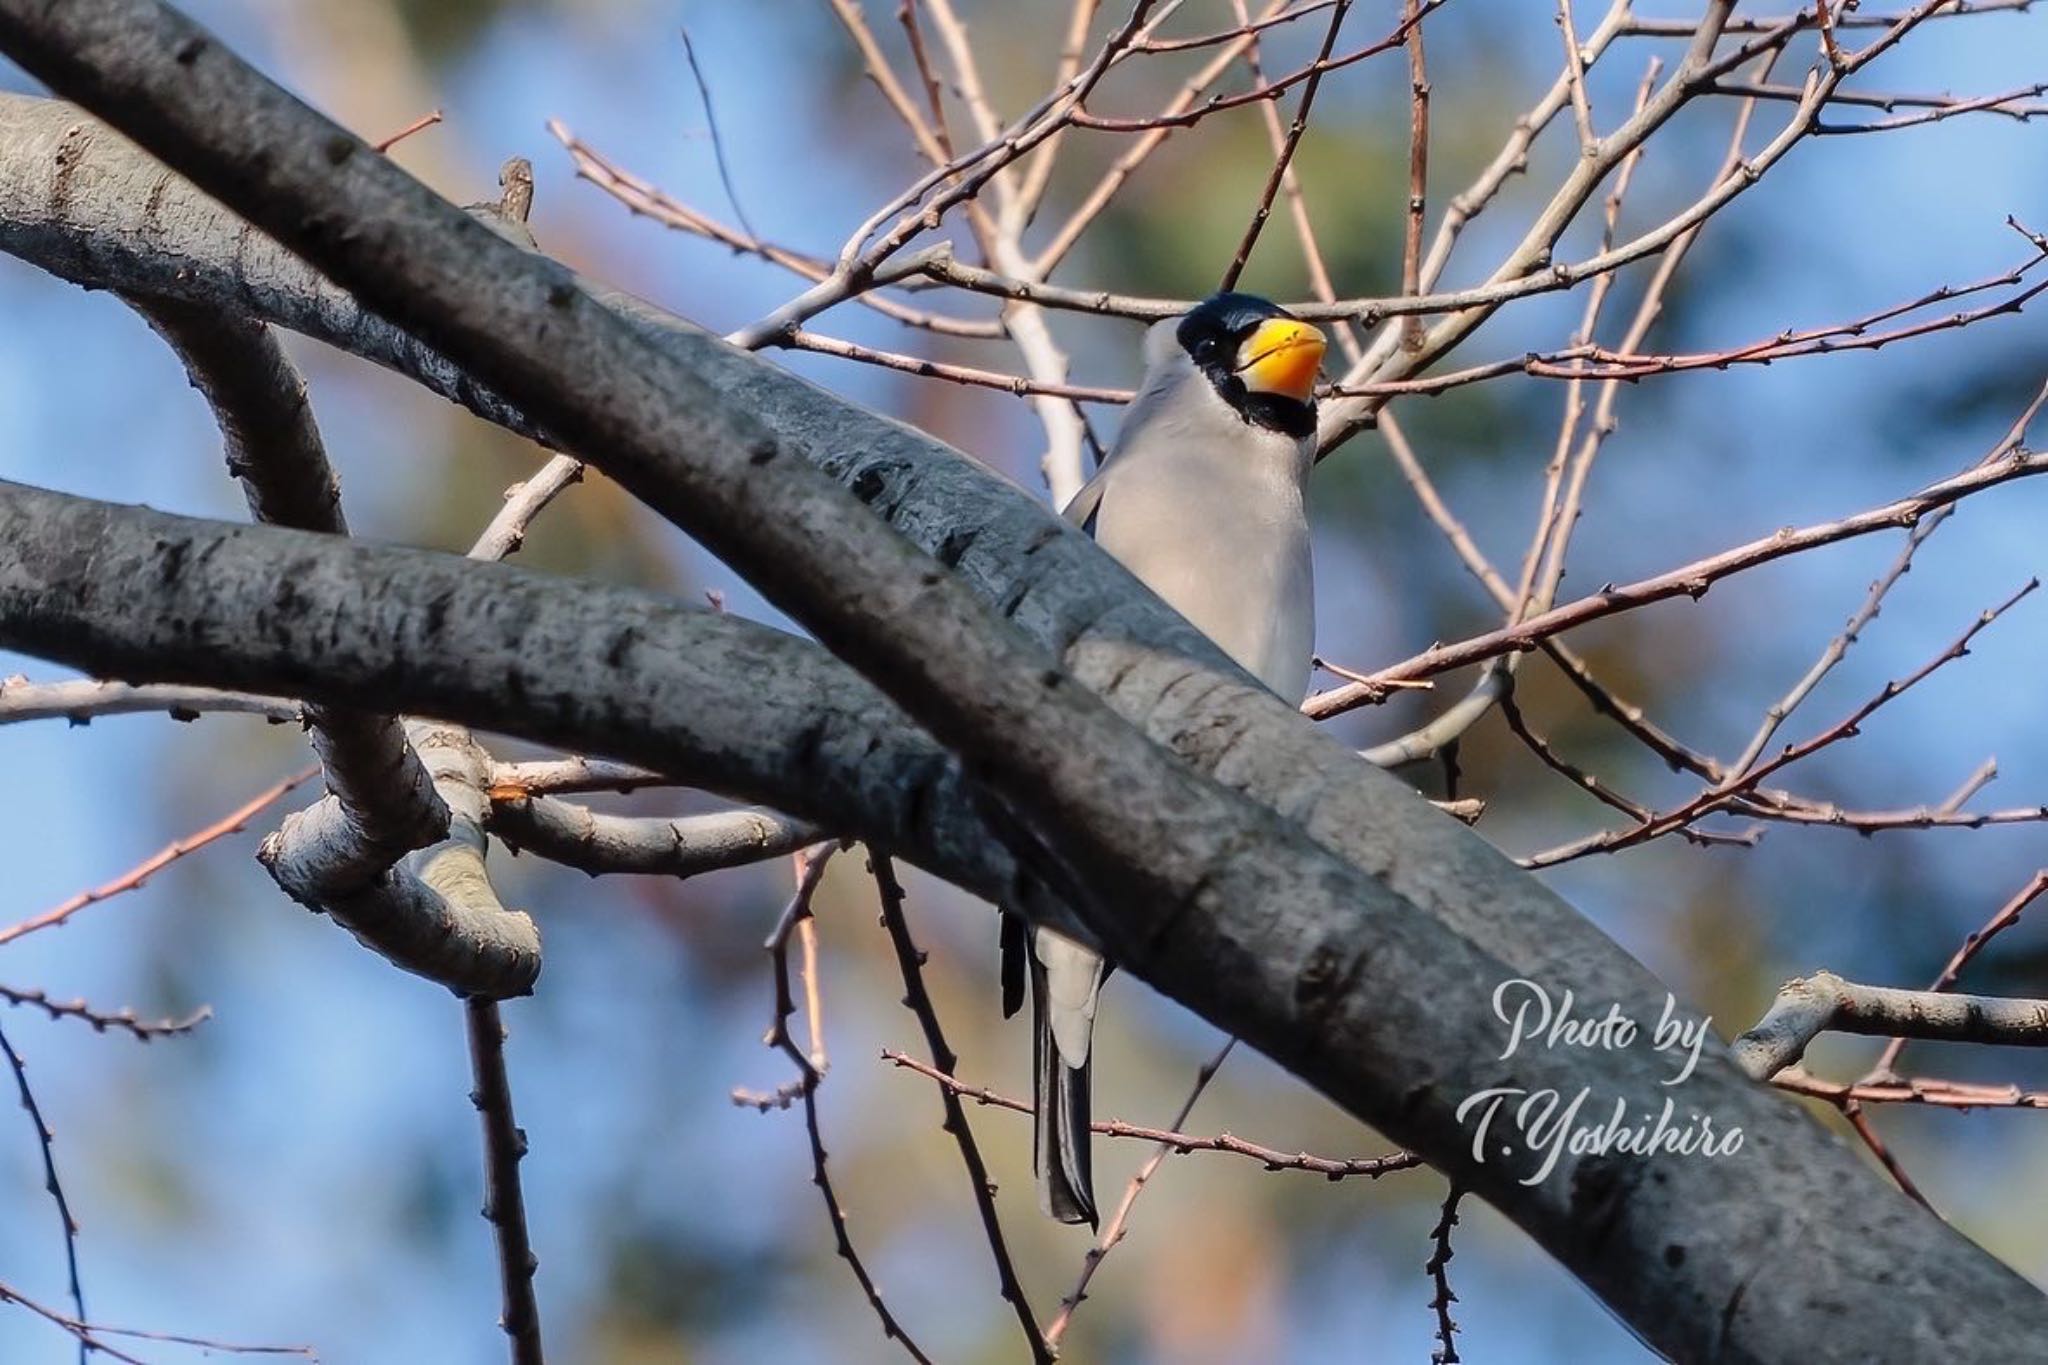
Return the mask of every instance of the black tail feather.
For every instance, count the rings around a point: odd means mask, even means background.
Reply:
[[[1092,1189],[1089,1064],[1075,1069],[1064,1064],[1052,1034],[1045,996],[1045,972],[1033,957],[1030,963],[1034,1020],[1035,1121],[1034,1166],[1042,1211],[1057,1221],[1098,1226],[1099,1218]]]
[[[1028,971],[1031,965],[1030,926],[1023,916],[1006,911],[999,913],[1000,974],[1002,998],[1002,1014],[1005,1019],[1012,1018],[1024,1002]]]

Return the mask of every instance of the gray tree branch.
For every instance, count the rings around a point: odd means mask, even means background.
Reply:
[[[1800,1060],[1813,1040],[1827,1031],[1866,1036],[2037,1047],[2048,1046],[2048,1000],[2006,998],[1863,985],[1824,971],[1786,983],[1761,1021],[1730,1044],[1736,1063],[1759,1080],[1767,1080]]]
[[[223,435],[227,470],[242,486],[254,520],[336,535],[348,535],[338,483],[310,408],[303,379],[265,324],[228,310],[137,295],[127,299],[180,358],[194,387],[205,397]],[[287,838],[280,857],[289,863],[308,856],[334,864],[319,880],[355,889],[374,879],[404,854],[446,834],[449,816],[396,718],[345,708],[309,707],[305,713],[329,788],[330,818],[311,822],[325,827],[324,838]],[[318,851],[293,847],[314,844]]]
[[[495,998],[527,992],[539,970],[539,936],[528,916],[507,914],[484,873],[483,782],[491,763],[461,731],[443,727],[421,732],[421,743],[435,746],[424,763],[397,716],[311,702],[303,714],[329,790],[314,806],[294,813],[260,847],[258,859],[293,900],[329,915],[375,952],[464,994]],[[181,358],[195,388],[205,396],[223,434],[228,471],[242,483],[252,515],[261,522],[339,536],[348,535],[339,486],[310,408],[303,379],[265,324],[221,308],[134,295],[127,299]]]
[[[0,642],[105,671],[180,674],[319,697],[373,690],[407,711],[441,714],[660,768],[718,775],[713,785],[805,815],[859,814],[861,836],[882,838],[930,868],[992,896],[1019,895],[1031,879],[990,840],[1007,822],[875,692],[792,636],[642,594],[419,552],[186,520],[0,485]],[[1526,1050],[1500,1064],[1499,1032],[1479,996],[1511,970],[1315,852],[1259,833],[1239,853],[1259,881],[1222,875],[1240,911],[1214,931],[1189,914],[1156,952],[1131,957],[1133,968],[1225,1027],[1259,1028],[1258,1043],[1352,1109],[1482,1189],[1617,1304],[1712,1315],[1708,1339],[1645,1322],[1645,1333],[1679,1355],[1781,1360],[1831,1344],[1880,1351],[1873,1330],[1987,1359],[2047,1327],[2036,1291],[1914,1208],[1806,1117],[1746,1081],[1711,1041],[1682,1101],[1746,1132],[1736,1159],[1578,1155],[1530,1187],[1519,1183],[1542,1154],[1518,1149],[1476,1164],[1454,1110],[1463,1097],[1502,1083],[1650,1109],[1667,1093],[1665,1058],[1649,1051]],[[1336,884],[1323,893],[1295,876],[1281,895],[1263,893],[1275,846]],[[1821,1298],[1856,1304],[1848,1319],[1812,1311]],[[308,619],[330,644],[309,657]],[[1646,1002],[1630,996],[1620,1008],[1653,1019]],[[1474,896],[1504,888],[1506,881],[1470,881]]]
[[[80,727],[101,716],[163,712],[180,721],[191,721],[211,712],[261,715],[275,724],[300,720],[302,708],[298,701],[197,687],[135,685],[91,679],[38,683],[21,676],[0,679],[0,725],[59,718]]]
[[[867,813],[850,831],[901,850],[935,872],[987,896],[1041,899],[977,812],[986,806],[951,760],[881,695],[814,644],[751,621],[630,589],[562,579],[451,556],[124,509],[0,482],[0,637],[47,657],[83,662],[109,673],[162,677],[266,677],[302,695],[379,695],[406,712],[477,724],[671,773],[712,791],[807,816]]]
[[[592,873],[633,873],[686,877],[790,854],[823,838],[818,828],[766,810],[739,810],[672,818],[624,816],[593,811],[586,806],[549,796],[513,796],[493,803],[489,819],[491,831],[510,846]]]

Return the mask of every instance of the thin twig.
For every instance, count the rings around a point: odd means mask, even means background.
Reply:
[[[850,1238],[845,1215],[828,1173],[827,1152],[823,1144],[817,1106],[816,1087],[814,1083],[802,1087],[801,1096],[813,1167],[813,1183],[819,1190],[825,1205],[834,1236],[837,1254],[847,1262],[884,1331],[885,1340],[897,1340],[910,1357],[921,1365],[932,1365],[930,1359],[908,1335],[886,1303]]]
[[[473,998],[464,1003],[474,1083],[470,1098],[481,1118],[484,1137],[486,1193],[482,1214],[495,1231],[503,1304],[500,1326],[508,1337],[513,1365],[540,1365],[544,1359],[534,1278],[539,1263],[532,1249],[519,1170],[528,1147],[526,1133],[516,1123],[504,1051],[506,1033],[497,1001]]]
[[[953,1137],[970,1180],[970,1187],[997,1270],[1000,1296],[1011,1305],[1033,1361],[1045,1365],[1054,1355],[1032,1312],[1014,1266],[995,1205],[995,1190],[957,1093],[941,1083],[938,1088],[944,1114],[943,1128]],[[927,956],[914,944],[904,912],[904,892],[886,855],[870,847],[870,867],[879,892],[881,922],[890,937],[905,990],[904,1003],[918,1020],[936,1069],[950,1075],[959,1061],[949,1046],[921,972]]]
[[[1517,651],[1525,651],[1562,632],[1646,604],[1681,597],[1699,598],[1722,579],[1788,556],[1887,529],[1907,527],[1933,511],[2003,483],[2048,472],[2048,454],[2021,448],[2002,458],[1925,487],[1905,498],[1830,522],[1779,531],[1653,577],[1622,586],[1611,586],[1518,623],[1452,644],[1436,646],[1399,663],[1366,675],[1367,680],[1315,695],[1302,708],[1313,718],[1324,719],[1375,699],[1373,690],[1394,682],[1427,677]]]
[[[1903,1192],[1937,1218],[1943,1217],[1912,1179],[1869,1122],[1859,1101],[1852,1096],[1844,1100],[1839,1107],[1842,1115]]]
[[[222,838],[244,831],[255,816],[321,771],[316,765],[276,783],[217,821],[174,842],[121,875],[97,887],[79,893],[39,915],[0,930],[0,946],[36,931],[64,923],[84,908],[141,887],[148,878],[166,866]]]
[[[159,1038],[189,1034],[212,1016],[212,1007],[203,1005],[185,1017],[152,1022],[139,1019],[132,1009],[125,1007],[117,1011],[104,1011],[91,1006],[81,999],[66,1003],[53,1000],[43,990],[14,988],[0,984],[0,1000],[12,1006],[40,1008],[51,1020],[74,1019],[86,1023],[97,1033],[123,1032],[145,1043]]]
[[[1436,1317],[1436,1347],[1431,1357],[1432,1365],[1455,1365],[1461,1358],[1457,1353],[1454,1337],[1460,1328],[1450,1315],[1450,1306],[1459,1300],[1449,1284],[1447,1269],[1455,1254],[1452,1244],[1452,1232],[1459,1222],[1458,1209],[1464,1191],[1452,1182],[1442,1203],[1440,1217],[1431,1234],[1433,1249],[1424,1269],[1431,1279],[1433,1293],[1429,1305]]]
[[[1097,1235],[1095,1243],[1086,1254],[1074,1287],[1062,1301],[1058,1311],[1047,1329],[1047,1341],[1056,1346],[1063,1337],[1081,1303],[1085,1301],[1089,1284],[1109,1252],[1126,1235],[1130,1212],[1146,1186],[1173,1149],[1163,1141],[1129,1181],[1116,1209]],[[1178,1129],[1184,1125],[1203,1092],[1235,1047],[1237,1040],[1232,1036],[1199,1070],[1190,1091],[1173,1120],[1172,1127]]]
[[[811,1152],[813,1184],[820,1192],[834,1236],[836,1254],[847,1263],[882,1328],[886,1340],[896,1340],[919,1365],[930,1365],[930,1359],[911,1339],[885,1301],[851,1239],[845,1213],[828,1171],[828,1154],[823,1143],[816,1093],[828,1069],[822,1040],[814,1036],[811,1052],[798,1046],[788,1024],[796,1009],[796,994],[791,985],[788,948],[800,924],[811,917],[813,899],[828,864],[841,845],[825,841],[792,856],[795,889],[763,946],[771,957],[774,1003],[765,1043],[783,1053],[796,1067],[797,1077],[766,1094],[735,1088],[732,1102],[765,1111],[802,1103]]]
[[[1403,1151],[1380,1157],[1339,1159],[1282,1150],[1253,1143],[1226,1132],[1211,1136],[1197,1135],[1178,1130],[1187,1118],[1184,1110],[1166,1130],[1117,1120],[1095,1120],[1090,1131],[1102,1136],[1160,1143],[1176,1156],[1196,1152],[1215,1152],[1244,1157],[1258,1162],[1269,1171],[1302,1171],[1337,1180],[1358,1176],[1373,1178],[1413,1167],[1420,1159]],[[1028,1115],[1033,1107],[1024,1101],[961,1080],[894,1049],[883,1049],[880,1055],[895,1066],[921,1074],[979,1105],[996,1107]]]
[[[1996,936],[2016,923],[2024,911],[2048,890],[2048,868],[2039,871],[1980,928],[1968,935],[1927,989],[1934,992],[1948,991],[1957,983],[1963,970]],[[1896,1082],[1898,1060],[1908,1040],[1902,1036],[1890,1039],[1865,1078],[1865,1083]]]
[[[976,387],[988,388],[1023,398],[1049,397],[1081,402],[1120,405],[1130,402],[1134,394],[1130,390],[1041,381],[1035,378],[937,361],[870,347],[798,327],[775,340],[786,348],[837,357],[894,371]]]
[[[1830,640],[1812,666],[1787,693],[1768,708],[1759,727],[1732,766],[1739,773],[1755,762],[1786,719],[1797,709],[1859,640],[1862,632],[1877,617],[1888,593],[1911,569],[1917,550],[1952,515],[1953,506],[1936,510],[1912,525],[1895,560],[1871,585],[1861,605],[1849,617],[1842,631]],[[2024,440],[2029,426],[2048,396],[2048,384],[2044,384],[2010,429],[2003,441],[1975,463],[1982,464],[2000,458]],[[2012,280],[2043,258],[2039,257],[2008,276]]]
[[[1263,188],[1251,219],[1219,284],[1219,292],[1234,289],[1262,232],[1297,148],[1306,130],[1312,107],[1328,60],[1352,0],[1337,0],[1316,59],[1315,69],[1304,86],[1300,103]],[[1408,21],[1411,34],[1416,31],[1416,16],[1411,15]]]
[[[1788,1092],[1823,1099],[1836,1104],[1852,1099],[1864,1104],[1903,1104],[1963,1111],[2002,1108],[2048,1110],[2048,1091],[2026,1091],[2017,1086],[1955,1081],[1924,1077],[1897,1077],[1882,1081],[1863,1080],[1850,1084],[1825,1081],[1794,1065],[1772,1077],[1771,1084]]]
[[[100,1339],[103,1329],[31,1299],[4,1283],[0,1283],[0,1305],[14,1304],[45,1320],[73,1337],[79,1345],[81,1363],[85,1360],[90,1352],[97,1351],[124,1365],[150,1365],[147,1361],[123,1351]]]
[[[59,1214],[65,1251],[69,1293],[77,1322],[82,1324],[88,1321],[80,1274],[77,1241],[79,1228],[57,1170],[54,1154],[54,1137],[29,1083],[25,1063],[4,1032],[0,1029],[0,1053],[10,1067],[17,1086],[21,1106],[30,1119],[38,1144],[45,1175],[45,1187]],[[80,1363],[84,1365],[92,1348],[85,1334],[79,1331],[77,1338]]]
[[[1419,21],[1418,0],[1404,0],[1404,19],[1408,25],[1405,43],[1408,52],[1410,97],[1409,110],[1408,191],[1403,218],[1403,244],[1401,290],[1403,296],[1418,295],[1422,289],[1422,241],[1427,202],[1430,94],[1423,31]],[[1411,321],[1404,337],[1405,344],[1420,346],[1423,328],[1418,318]],[[1355,354],[1351,358],[1355,364],[1363,357]]]
[[[687,62],[701,102],[718,174],[735,217],[744,231],[751,237],[759,238],[746,213],[732,178],[725,149],[716,118],[712,96],[705,76],[696,55],[688,29],[684,27],[679,30]]]
[[[1327,47],[1310,64],[1249,90],[1212,97],[1199,106],[1177,111],[1170,108],[1156,115],[1129,118],[1096,116],[1082,111],[1075,112],[1071,120],[1073,126],[1107,132],[1138,133],[1157,129],[1190,127],[1218,113],[1263,100],[1275,99],[1297,84],[1314,81],[1329,71],[1338,70],[1402,46],[1411,29],[1450,0],[1423,0],[1416,10],[1382,38],[1338,57],[1329,57]]]
[[[443,121],[443,112],[437,108],[415,120],[404,127],[384,138],[371,144],[372,149],[380,153],[388,153],[392,147],[411,136]]]
[[[1966,656],[1976,635],[2039,587],[2039,580],[2031,580],[2014,594],[1979,615],[1948,647],[1911,673],[1891,681],[1838,722],[1801,743],[1789,745],[1773,757],[1732,774],[1677,807],[1627,829],[1605,831],[1521,860],[1525,866],[1537,868],[1553,866],[1591,854],[1635,846],[1688,826],[1701,817],[1728,806],[1768,776],[1838,742],[1859,734],[1861,725],[1877,711],[1949,663]]]

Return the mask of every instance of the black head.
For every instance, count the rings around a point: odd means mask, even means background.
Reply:
[[[1231,408],[1249,424],[1301,439],[1313,434],[1316,420],[1313,385],[1325,345],[1322,333],[1266,299],[1245,293],[1229,292],[1214,295],[1186,314],[1176,330],[1179,344]]]

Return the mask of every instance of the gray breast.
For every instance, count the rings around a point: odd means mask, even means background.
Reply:
[[[1293,702],[1305,693],[1313,644],[1313,588],[1302,484],[1306,454],[1294,440],[1244,424],[1194,375],[1204,394],[1146,395],[1177,400],[1137,405],[1113,457],[1073,507],[1104,549],[1273,691]]]

